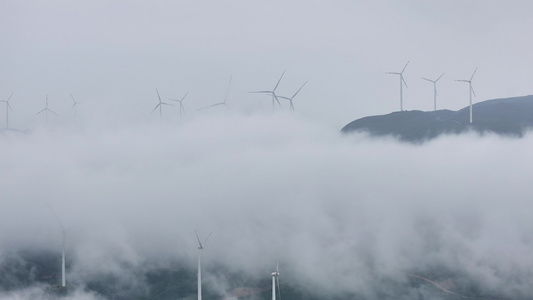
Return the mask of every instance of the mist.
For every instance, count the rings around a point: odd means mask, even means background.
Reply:
[[[206,268],[217,266],[229,272],[268,278],[279,260],[282,283],[286,280],[323,294],[353,293],[375,300],[381,292],[379,283],[385,280],[408,286],[409,274],[441,268],[458,273],[479,284],[485,292],[520,298],[531,296],[532,262],[528,258],[533,246],[533,223],[529,208],[532,194],[529,183],[533,170],[528,158],[533,141],[531,135],[518,139],[470,134],[442,137],[422,145],[400,143],[392,138],[372,138],[363,134],[343,136],[338,131],[297,115],[280,113],[251,115],[233,114],[207,115],[180,122],[139,123],[102,129],[98,127],[81,130],[38,130],[26,134],[6,132],[0,144],[0,163],[2,199],[0,203],[0,257],[29,248],[59,253],[61,242],[60,228],[47,204],[52,207],[67,230],[67,255],[70,259],[68,278],[77,280],[110,273],[121,277],[124,282],[142,282],[124,268],[154,269],[178,263],[193,269],[196,262],[196,229],[202,237],[214,232],[204,253]],[[231,290],[231,282],[219,273],[205,280],[222,289]]]

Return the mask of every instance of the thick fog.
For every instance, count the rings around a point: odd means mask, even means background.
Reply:
[[[245,272],[267,278],[280,261],[281,279],[315,288],[321,292],[351,292],[373,297],[379,280],[387,279],[408,284],[408,274],[437,267],[458,271],[481,284],[485,290],[521,296],[533,294],[530,286],[532,262],[529,258],[533,245],[530,178],[533,174],[529,154],[533,141],[529,135],[522,139],[475,135],[449,136],[418,146],[396,142],[393,138],[373,139],[364,135],[341,136],[337,131],[295,115],[268,113],[250,116],[230,114],[205,116],[184,122],[152,123],[102,129],[39,131],[26,134],[10,133],[2,137],[0,163],[2,199],[0,203],[0,254],[30,247],[60,252],[62,234],[49,204],[67,229],[67,253],[72,259],[68,277],[80,278],[105,273],[127,274],[125,266],[143,268],[164,267],[177,260],[193,268],[196,262],[196,229],[202,238],[213,232],[204,254],[206,265],[222,265],[230,272]]]

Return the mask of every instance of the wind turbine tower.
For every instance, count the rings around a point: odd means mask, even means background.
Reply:
[[[272,96],[272,100],[273,110],[275,109],[275,103],[276,101],[281,108],[281,104],[276,94],[276,90],[278,86],[286,71],[287,70],[284,70],[277,83],[273,89],[271,90],[258,91],[248,92],[251,93],[260,93],[270,95]]]
[[[272,300],[276,300],[276,291],[279,295],[280,294],[279,285],[279,272],[278,263],[276,266],[276,271],[271,273],[272,279]],[[276,284],[278,289],[276,290]],[[280,296],[279,298],[281,298]]]
[[[202,287],[201,282],[202,278],[201,271],[201,266],[202,252],[204,248],[204,246],[211,235],[212,233],[209,234],[206,238],[203,243],[201,241],[196,231],[195,232],[198,242],[198,280],[197,278],[198,282],[197,281],[198,286],[197,291],[198,289],[198,300],[202,300]]]
[[[404,79],[403,74],[406,68],[409,63],[409,60],[404,67],[401,72],[389,72],[385,73],[388,74],[399,75],[400,93],[400,111],[403,111],[403,86],[404,84],[407,88],[407,85]]]
[[[53,214],[61,229],[62,235],[62,253],[61,270],[62,274],[61,285],[63,288],[66,287],[66,283],[65,264],[65,249],[66,235],[67,231],[61,222],[57,215],[53,209],[49,204],[48,206]]]
[[[472,86],[472,80],[477,70],[477,68],[476,68],[473,73],[469,80],[456,80],[456,81],[468,83],[469,85],[469,105],[470,123],[471,125],[473,121],[472,106],[472,95],[476,96],[474,90]]]
[[[438,110],[437,109],[437,91],[436,84],[441,78],[444,74],[443,72],[436,80],[433,80],[426,78],[423,77],[421,78],[427,81],[432,82],[434,86],[434,111]]]
[[[290,106],[290,108],[293,112],[295,109],[294,110],[293,100],[294,98],[307,83],[306,81],[296,92],[293,96],[289,98],[289,97],[280,96],[278,97],[284,99],[289,100]]]
[[[13,94],[13,91],[7,100],[1,100],[0,102],[5,102],[6,104],[6,129],[9,129],[9,111],[11,108],[9,102]]]

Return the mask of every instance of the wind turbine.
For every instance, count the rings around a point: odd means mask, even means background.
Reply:
[[[294,98],[307,83],[306,81],[296,92],[292,97],[288,98],[289,97],[280,96],[278,97],[284,99],[289,100],[290,104],[290,107],[292,111],[296,110],[294,109],[293,100]]]
[[[163,102],[161,99],[160,95],[158,91],[158,89],[156,89],[157,97],[158,95],[159,102],[155,107],[152,112],[152,113],[158,108],[159,108],[160,116],[160,120],[162,120],[162,107],[163,105],[167,105],[174,106],[174,105],[167,103]]]
[[[426,78],[423,77],[421,78],[427,81],[432,82],[434,86],[434,111],[438,110],[437,109],[437,91],[436,84],[441,78],[444,74],[443,72],[436,80],[433,80]]]
[[[35,114],[37,115],[43,112],[45,113],[45,123],[48,124],[48,112],[50,112],[56,115],[58,115],[57,113],[53,111],[48,108],[48,97],[46,94],[46,104],[45,108],[40,111],[37,113]]]
[[[272,96],[272,99],[273,111],[275,107],[275,103],[276,101],[281,108],[281,104],[275,92],[281,80],[284,75],[286,70],[284,70],[276,85],[275,86],[272,90],[258,91],[248,92],[251,93],[257,93],[268,94]]]
[[[185,98],[188,94],[190,92],[187,92],[182,98],[181,100],[175,99],[170,99],[168,100],[175,101],[179,102],[180,112],[180,117],[183,115],[181,114],[186,112],[185,111],[184,107],[182,103]]]
[[[471,125],[473,121],[472,112],[472,93],[475,97],[475,93],[474,90],[472,86],[472,80],[477,70],[477,66],[469,80],[455,80],[461,82],[465,82],[469,84],[469,101],[470,111],[469,109],[470,117],[470,123]]]
[[[201,273],[201,265],[202,251],[204,248],[204,246],[211,235],[212,233],[209,234],[205,239],[203,243],[201,241],[195,229],[195,233],[198,241],[198,277],[197,281],[198,287],[198,300],[202,300],[202,296]]]
[[[279,297],[279,299],[281,299],[279,285],[279,267],[278,269],[279,263],[277,263],[276,267],[276,271],[271,273],[272,279],[272,300],[276,300],[276,284],[277,286],[277,293]]]
[[[66,287],[65,263],[65,249],[66,235],[67,231],[61,222],[59,218],[51,206],[47,204],[48,208],[49,207],[53,214],[61,229],[62,235],[62,261],[61,265],[62,275],[61,285],[63,288]]]
[[[71,111],[73,108],[74,112],[74,115],[75,123],[77,123],[77,111],[76,106],[81,102],[77,102],[71,93],[70,94],[70,95],[73,101],[73,106],[72,104]]]
[[[403,74],[406,68],[409,63],[409,60],[404,67],[401,72],[386,72],[386,74],[388,74],[399,75],[400,91],[400,111],[403,111],[403,86],[404,84],[407,88],[407,84],[404,79]]]
[[[0,102],[5,102],[6,104],[6,129],[9,129],[9,110],[12,109],[9,103],[10,100],[13,94],[13,91],[7,100],[1,100]]]
[[[216,103],[208,106],[197,109],[197,111],[206,109],[217,106],[225,106],[227,110],[228,108],[229,110],[229,106],[227,104],[227,99],[229,94],[231,82],[232,80],[232,76],[231,74],[230,78],[226,92],[226,94],[223,102]]]

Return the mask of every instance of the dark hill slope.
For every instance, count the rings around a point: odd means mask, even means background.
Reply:
[[[342,133],[359,132],[367,132],[374,136],[392,135],[403,141],[420,142],[434,138],[442,134],[457,134],[471,130],[483,133],[491,132],[504,135],[522,136],[528,128],[533,128],[533,96],[525,96],[511,98],[488,100],[473,105],[473,124],[469,124],[469,106],[458,111],[442,110],[428,112],[418,111],[410,111],[396,112],[386,115],[364,117],[347,124],[341,131]]]

